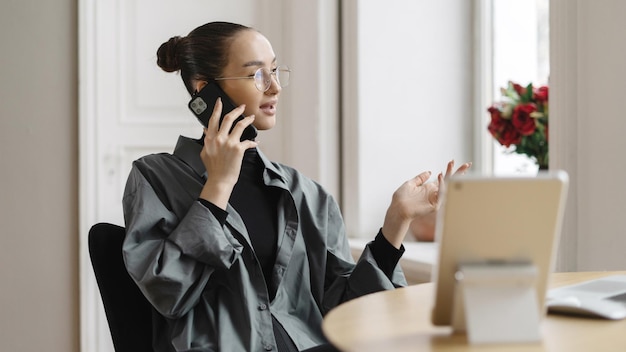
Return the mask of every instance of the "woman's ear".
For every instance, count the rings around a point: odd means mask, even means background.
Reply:
[[[207,81],[199,80],[194,80],[192,84],[193,84],[194,92],[196,92],[196,93],[203,89],[208,83]]]

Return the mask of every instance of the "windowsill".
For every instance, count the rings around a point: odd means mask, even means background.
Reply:
[[[427,282],[431,282],[431,274],[433,266],[435,265],[438,257],[438,245],[433,242],[404,242],[405,252],[400,260],[400,264],[404,272],[409,285]],[[353,257],[357,260],[361,254],[365,246],[372,239],[350,238],[349,241]]]

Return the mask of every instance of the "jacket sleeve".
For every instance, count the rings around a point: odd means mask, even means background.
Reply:
[[[324,314],[339,304],[354,298],[379,291],[393,289],[407,285],[404,274],[399,264],[396,265],[392,273],[388,276],[379,266],[372,252],[372,242],[368,243],[355,265],[353,261],[347,237],[345,233],[345,227],[337,205],[334,199],[329,207],[327,241],[326,280],[324,297],[322,305]]]
[[[211,276],[216,270],[227,269],[236,261],[243,248],[226,227],[221,224],[208,209],[195,200],[186,213],[179,217],[165,206],[155,191],[138,168],[133,167],[129,175],[123,199],[124,216],[126,227],[126,235],[123,246],[123,254],[127,270],[146,297],[161,314],[169,318],[178,318],[184,315],[197,304]]]

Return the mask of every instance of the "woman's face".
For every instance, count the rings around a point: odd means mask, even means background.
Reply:
[[[244,115],[255,115],[255,120],[253,124],[258,130],[269,130],[276,124],[276,110],[281,89],[272,74],[271,85],[267,91],[261,92],[255,86],[255,81],[251,79],[225,80],[218,81],[221,87],[237,106],[242,104],[246,105]],[[245,30],[236,35],[230,47],[227,64],[222,73],[222,77],[242,77],[254,75],[255,71],[260,68],[265,68],[271,71],[277,66],[275,54],[269,41],[261,34],[253,30]]]

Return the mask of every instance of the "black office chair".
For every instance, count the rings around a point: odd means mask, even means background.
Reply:
[[[129,275],[124,264],[122,254],[122,245],[125,235],[125,228],[116,225],[107,223],[99,223],[92,226],[88,235],[88,246],[93,269],[102,299],[114,347],[116,352],[134,352],[153,351],[152,344],[152,319],[153,309]]]

